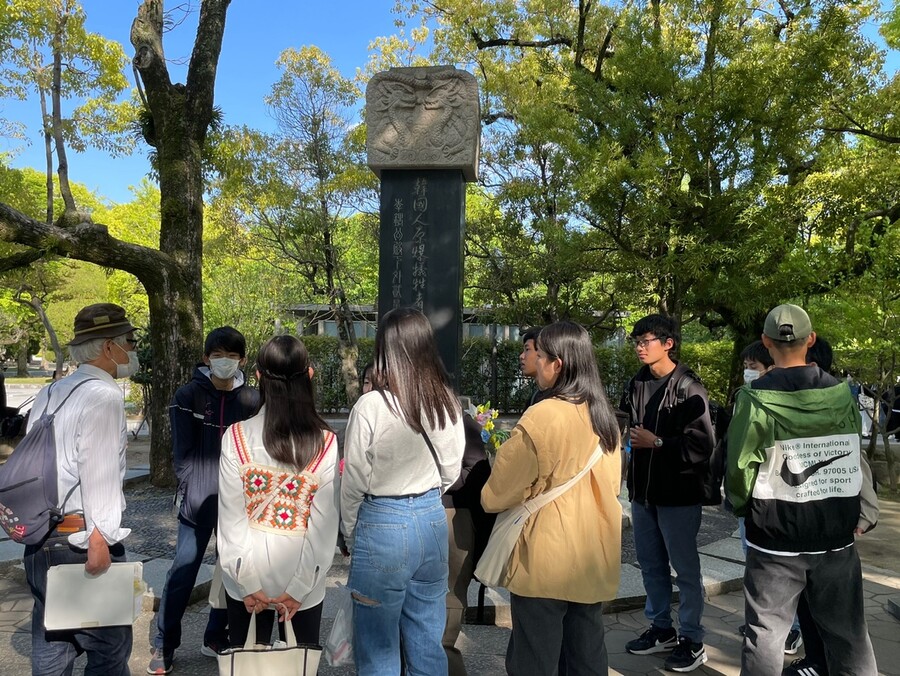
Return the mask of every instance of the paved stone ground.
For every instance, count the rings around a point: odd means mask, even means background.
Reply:
[[[888,612],[888,607],[900,597],[900,574],[891,571],[900,569],[900,503],[883,503],[879,527],[861,539],[857,545],[864,563],[867,620],[881,674],[900,676],[900,624]],[[128,509],[125,517],[133,532],[126,542],[131,553],[145,562],[145,578],[152,563],[163,572],[173,551],[176,520],[171,505],[171,492],[153,488],[146,484],[133,484],[127,488]],[[31,598],[20,571],[8,566],[5,577],[0,577],[0,676],[29,675]],[[743,599],[740,591],[714,595],[708,602],[704,618],[709,663],[695,673],[733,675],[739,674],[740,640],[736,628],[742,623]],[[497,626],[465,625],[459,642],[471,676],[492,676],[505,673],[503,658],[509,636],[509,617],[500,607],[496,614]],[[611,672],[626,676],[663,673],[661,656],[640,657],[625,654],[623,644],[645,628],[647,622],[640,610],[627,609],[607,615],[606,642],[610,655]],[[733,517],[717,509],[706,509],[699,543],[712,562],[721,562],[725,577],[715,578],[707,588],[713,593],[739,584],[739,546],[729,536],[735,527]],[[218,674],[215,661],[198,653],[209,607],[203,601],[190,606],[184,620],[184,642],[176,657],[176,674],[211,676]],[[150,653],[149,640],[155,625],[155,613],[147,605],[135,624],[131,668],[133,674],[144,674]],[[329,575],[329,590],[324,606],[322,636],[327,636],[336,610],[338,583],[346,580],[347,566],[339,557]],[[141,438],[129,448],[129,467],[147,463],[147,442]],[[632,538],[627,530],[623,539],[623,564],[634,563]],[[323,665],[319,672],[325,676],[353,674],[353,668],[333,669]],[[85,659],[80,657],[75,674],[83,674]],[[490,591],[488,596],[502,606],[502,598]],[[474,605],[476,584],[470,590],[470,603]],[[638,573],[631,565],[622,566],[633,576]],[[205,561],[212,562],[211,547]],[[636,598],[630,597],[628,603],[632,608]]]
[[[5,676],[24,676],[29,674],[31,600],[25,585],[9,578],[0,578],[0,672]],[[743,598],[740,591],[709,598],[704,619],[707,632],[706,645],[710,662],[694,673],[733,676],[739,675],[740,642],[736,627],[742,622]],[[867,621],[875,648],[880,673],[889,676],[900,675],[900,624],[888,615],[885,609],[889,597],[900,591],[900,579],[896,574],[868,568],[865,573]],[[658,656],[638,657],[624,653],[624,643],[645,628],[646,623],[641,610],[614,613],[607,617],[606,638],[612,672],[628,676],[667,673],[662,670],[663,658]],[[470,676],[497,676],[504,673],[503,658],[509,636],[509,624],[504,622],[497,626],[464,625],[460,645]],[[184,619],[184,647],[176,653],[176,673],[195,676],[214,676],[218,673],[215,662],[198,653],[208,611],[205,604],[199,603],[190,607]],[[146,610],[136,622],[134,629],[134,649],[130,665],[134,675],[144,674],[149,656],[149,638],[155,615]],[[323,625],[323,636],[328,634],[335,611],[335,594],[330,592],[326,601]],[[323,666],[319,673],[324,676],[342,676],[355,673],[352,668],[336,669]],[[82,674],[85,660],[80,657],[75,674]],[[341,571],[333,576],[333,582],[346,573]],[[794,658],[786,656],[785,665]]]

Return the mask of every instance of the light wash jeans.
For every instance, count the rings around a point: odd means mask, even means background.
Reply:
[[[348,582],[354,601],[354,658],[358,676],[396,676],[400,671],[400,653],[402,645],[407,676],[433,676],[447,673],[447,658],[441,642],[446,619],[446,596],[448,589],[448,527],[438,489],[416,496],[388,497],[365,496],[359,510]]]
[[[664,506],[646,505],[632,501],[632,520],[635,549],[646,593],[645,616],[658,628],[667,629],[673,626],[671,615],[672,584],[670,566],[675,570],[675,582],[679,591],[679,634],[699,643],[703,643],[704,631],[701,622],[704,606],[703,589],[697,541],[702,512],[701,506]]]

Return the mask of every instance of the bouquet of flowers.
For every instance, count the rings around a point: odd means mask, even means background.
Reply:
[[[502,443],[509,438],[509,432],[498,428],[494,421],[498,418],[499,414],[498,410],[491,408],[490,401],[476,407],[472,415],[475,420],[482,428],[481,437],[483,442],[488,445],[488,452],[495,453]]]

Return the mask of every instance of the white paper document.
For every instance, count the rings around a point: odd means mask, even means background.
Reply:
[[[141,598],[146,587],[142,578],[142,562],[120,562],[111,564],[110,568],[101,575],[93,576],[86,573],[83,564],[66,564],[51,567],[48,571],[44,622],[46,631],[79,629],[132,624],[141,611]]]

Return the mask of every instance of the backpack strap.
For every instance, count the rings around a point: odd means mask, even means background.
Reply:
[[[91,381],[100,380],[97,378],[88,378],[76,384],[65,397],[60,404],[56,407],[51,415],[55,417],[62,407],[75,392],[78,389],[83,385]],[[75,490],[79,487],[81,482],[79,478],[75,485],[67,493],[59,509],[60,516],[65,514],[65,506]],[[52,393],[52,387],[57,383],[53,383],[48,390],[48,396],[47,405],[42,415],[46,415],[47,410],[49,407],[50,397]]]
[[[65,506],[69,499],[77,488],[79,487],[81,482],[79,477],[79,479],[76,483],[69,491],[66,495],[61,506],[59,508],[59,512],[61,516],[65,514]]]
[[[95,381],[100,380],[97,378],[88,378],[75,385],[65,397],[60,404],[56,407],[51,415],[55,416],[72,395],[83,385],[91,381]],[[46,414],[47,410],[49,407],[50,399],[52,392],[52,387],[61,381],[52,384],[48,389],[48,394],[47,403],[44,411],[42,415]]]

